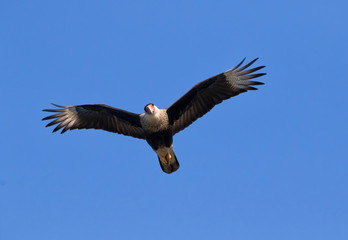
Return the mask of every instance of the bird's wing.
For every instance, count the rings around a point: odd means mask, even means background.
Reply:
[[[53,131],[54,132],[62,128],[61,134],[68,130],[79,129],[88,129],[92,128],[96,129],[100,129],[125,135],[137,138],[144,139],[144,133],[140,121],[140,115],[105,105],[98,104],[88,105],[66,106],[53,105],[59,108],[57,109],[45,109],[42,111],[57,113],[55,114],[44,118],[41,120],[46,120],[55,119],[46,125],[47,127],[58,124]]]
[[[257,58],[249,63],[241,67],[245,59],[235,67],[232,69],[205,80],[197,84],[184,95],[169,107],[167,109],[167,113],[169,118],[169,122],[173,127],[173,135],[187,127],[193,122],[208,112],[216,105],[227,99],[249,90],[258,90],[250,85],[260,85],[264,83],[249,80],[265,75],[265,73],[250,74],[265,67],[265,66],[256,67],[248,70],[245,70],[254,63],[259,58]]]

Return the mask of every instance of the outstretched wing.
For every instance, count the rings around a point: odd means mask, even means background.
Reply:
[[[246,70],[250,66],[259,58],[257,58],[244,66],[240,67],[243,63],[245,59],[234,68],[225,72],[205,80],[197,84],[190,90],[167,109],[167,113],[169,118],[169,122],[173,127],[173,135],[187,127],[193,122],[208,112],[216,105],[227,99],[249,90],[258,90],[250,85],[260,85],[264,83],[249,80],[265,75],[265,73],[250,74],[265,67],[266,66],[262,66]]]
[[[54,104],[59,109],[45,109],[42,111],[57,113],[55,114],[44,118],[41,120],[46,120],[55,119],[46,125],[47,127],[58,124],[53,131],[54,132],[64,127],[65,128],[60,132],[63,133],[68,130],[79,129],[88,129],[92,128],[96,129],[100,129],[125,135],[137,138],[144,139],[144,133],[140,121],[140,115],[105,105],[98,104],[88,105],[66,106],[61,106]]]

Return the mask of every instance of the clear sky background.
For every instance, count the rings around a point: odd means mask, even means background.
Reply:
[[[347,106],[348,22],[346,1],[145,1],[5,1],[0,3],[0,98],[1,102],[0,189],[0,240],[141,239],[229,239],[253,240],[316,239],[348,239],[348,110]],[[249,60],[260,57],[255,66],[266,65],[267,75],[258,80],[267,83],[256,91],[242,94],[221,104],[174,138],[174,148],[181,165],[178,171],[170,175],[162,172],[155,154],[145,141],[97,130],[73,130],[62,135],[44,127],[47,123],[40,120],[48,114],[41,111],[52,103],[70,105],[102,103],[141,114],[145,105],[151,101],[161,108],[166,108],[198,82],[233,67],[245,57]]]

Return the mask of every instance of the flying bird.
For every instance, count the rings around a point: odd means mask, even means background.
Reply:
[[[79,129],[99,129],[124,135],[146,140],[147,142],[157,154],[161,168],[166,173],[171,173],[175,171],[179,168],[179,163],[173,149],[173,136],[190,125],[196,120],[204,115],[208,112],[216,105],[227,99],[249,90],[258,90],[252,85],[262,85],[263,83],[249,80],[265,75],[267,73],[253,73],[265,67],[261,66],[250,69],[248,69],[258,58],[243,66],[245,57],[236,67],[200,82],[170,106],[165,109],[159,109],[152,103],[145,105],[143,114],[137,114],[116,108],[101,104],[92,104],[69,106],[63,106],[52,104],[59,109],[44,109],[43,111],[56,113],[41,120],[53,120],[45,126],[47,127],[58,124],[52,132],[55,132],[63,128],[61,134],[68,130]]]

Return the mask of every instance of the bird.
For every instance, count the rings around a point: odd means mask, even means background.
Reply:
[[[206,114],[215,106],[223,101],[240,94],[249,90],[258,90],[252,86],[265,84],[261,82],[251,80],[267,74],[265,73],[254,73],[266,66],[261,66],[249,69],[248,68],[259,59],[257,58],[244,65],[245,57],[240,63],[233,68],[200,82],[192,87],[190,90],[166,109],[160,109],[152,103],[147,104],[144,108],[144,113],[138,114],[127,111],[102,104],[90,104],[70,106],[64,106],[51,104],[58,108],[52,109],[43,109],[43,111],[53,114],[42,119],[43,120],[52,120],[45,126],[48,127],[58,124],[52,131],[55,132],[62,129],[61,133],[75,129],[99,129],[140,139],[146,140],[157,155],[162,171],[169,174],[174,172],[178,169],[180,165],[173,150],[173,136],[187,127],[199,118]]]

